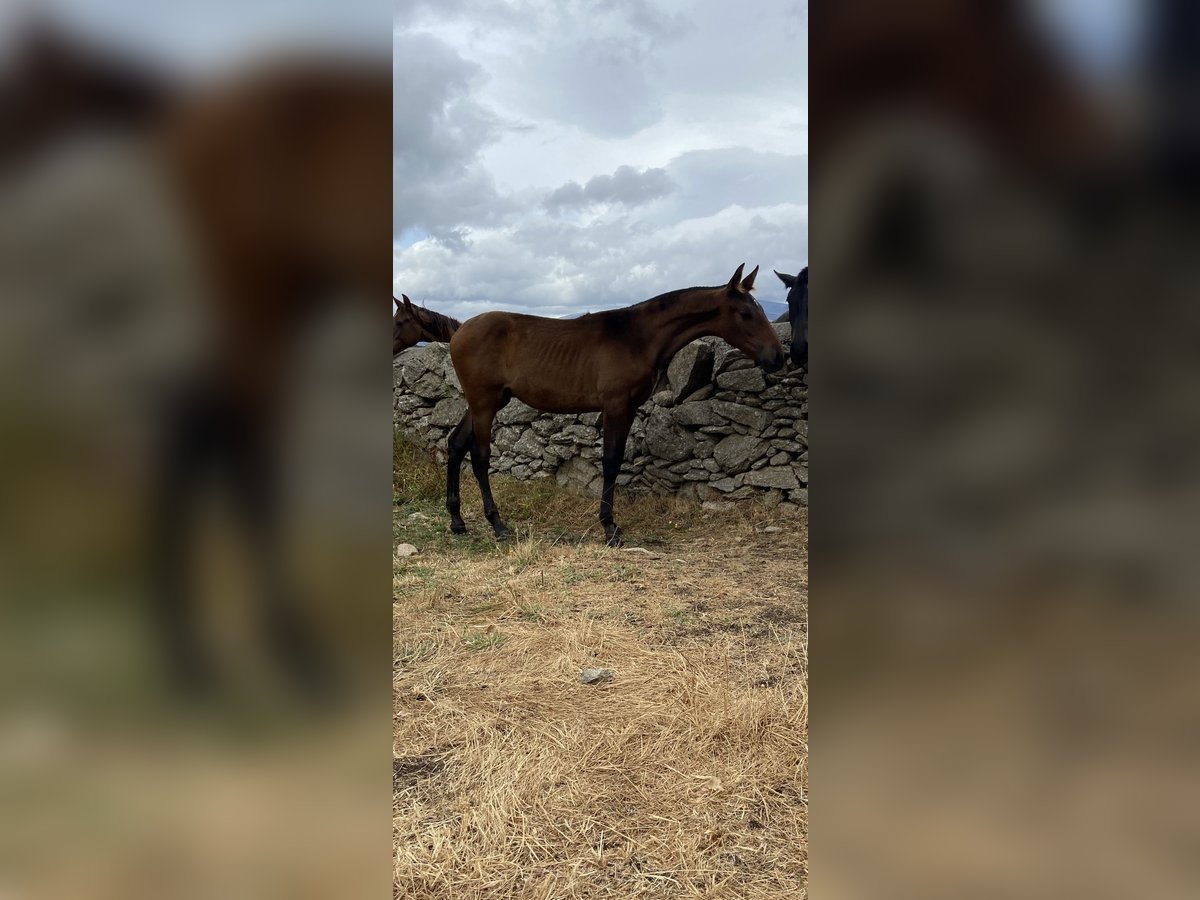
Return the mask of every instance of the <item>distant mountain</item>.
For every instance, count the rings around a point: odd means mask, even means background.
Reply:
[[[788,313],[788,307],[786,303],[770,301],[759,301],[765,312],[769,320],[774,322],[779,316]]]

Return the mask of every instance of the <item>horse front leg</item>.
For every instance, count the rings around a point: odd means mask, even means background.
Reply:
[[[603,451],[602,464],[603,486],[600,507],[599,518],[605,532],[607,546],[620,547],[623,543],[620,529],[615,523],[613,517],[613,499],[616,479],[623,461],[628,436],[633,420],[633,411],[625,408],[614,411],[605,410],[603,428]]]
[[[218,405],[210,391],[195,387],[183,394],[170,414],[158,460],[152,512],[152,587],[150,593],[156,635],[162,644],[163,660],[176,687],[188,693],[205,694],[218,688],[215,661],[198,638],[199,620],[196,574],[192,562],[202,477],[220,451],[220,433]]]
[[[241,422],[229,428],[229,462],[232,487],[246,542],[255,568],[257,625],[269,650],[297,687],[313,700],[332,700],[338,691],[337,676],[317,627],[304,612],[304,606],[292,581],[283,546],[282,495],[278,475],[278,445],[269,427],[255,422]]]
[[[451,531],[456,534],[466,533],[466,527],[461,515],[460,488],[461,465],[472,442],[472,433],[471,414],[469,410],[450,435],[447,444],[447,484],[446,507],[449,514]]]

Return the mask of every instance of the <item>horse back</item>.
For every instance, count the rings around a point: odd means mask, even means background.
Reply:
[[[630,357],[630,351],[606,333],[604,321],[598,316],[562,320],[505,312],[488,312],[464,322],[450,341],[451,359],[469,400],[472,393],[487,394],[506,390],[533,407],[558,412],[575,412],[601,409],[606,386],[631,376],[638,367]]]

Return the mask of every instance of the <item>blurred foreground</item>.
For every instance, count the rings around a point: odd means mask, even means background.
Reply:
[[[0,436],[8,486],[0,512],[0,669],[4,686],[0,707],[0,893],[12,897],[345,896],[387,892],[387,810],[390,385],[388,355],[390,128],[387,9],[343,5],[332,31],[318,12],[242,4],[234,21],[199,6],[114,3],[66,9],[27,6],[4,14],[0,76]]]
[[[1200,620],[1200,356],[1197,352],[1200,196],[1200,22],[1194,3],[855,2],[814,7],[811,19],[813,288],[812,686],[813,883],[822,897],[1194,897],[1200,888],[1195,842],[1200,791],[1200,659],[1195,650]]]

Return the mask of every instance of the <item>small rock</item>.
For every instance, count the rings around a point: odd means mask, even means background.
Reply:
[[[407,516],[408,520],[415,521],[430,521],[430,516],[420,512],[414,512]]]
[[[398,545],[395,551],[395,556],[402,558],[406,558],[419,553],[418,548],[411,544],[405,543]]]
[[[794,490],[800,488],[800,481],[797,477],[796,470],[788,466],[762,468],[751,472],[746,475],[744,484],[786,490],[790,489]]]
[[[496,421],[501,424],[525,424],[532,423],[539,415],[538,411],[518,400],[513,400],[495,416]]]
[[[769,413],[744,404],[728,402],[721,399],[712,400],[713,410],[727,419],[738,423],[759,432],[763,431],[770,425],[771,417]]]
[[[668,366],[668,380],[676,403],[710,382],[713,371],[713,347],[707,343],[697,341],[685,346],[677,353]]]
[[[585,684],[589,684],[612,680],[613,676],[612,670],[605,668],[583,668],[579,681]]]
[[[715,512],[725,512],[732,511],[736,506],[733,502],[727,501],[708,500],[701,504],[703,509]]]
[[[658,559],[662,558],[662,554],[650,551],[641,547],[624,547],[620,548],[622,552],[627,552],[643,554],[649,559]]]
[[[760,457],[767,448],[766,443],[755,437],[738,435],[734,435],[725,438],[714,447],[714,458],[726,473],[740,473],[751,467],[752,463]]]
[[[716,377],[716,383],[719,388],[727,390],[754,392],[763,390],[766,386],[766,381],[762,371],[756,368],[747,368],[743,369],[729,370]]]
[[[468,408],[465,400],[460,397],[447,397],[437,403],[430,417],[430,424],[442,428],[457,426]]]
[[[783,528],[772,525],[756,529],[759,533],[768,534],[774,534],[783,532]]]

